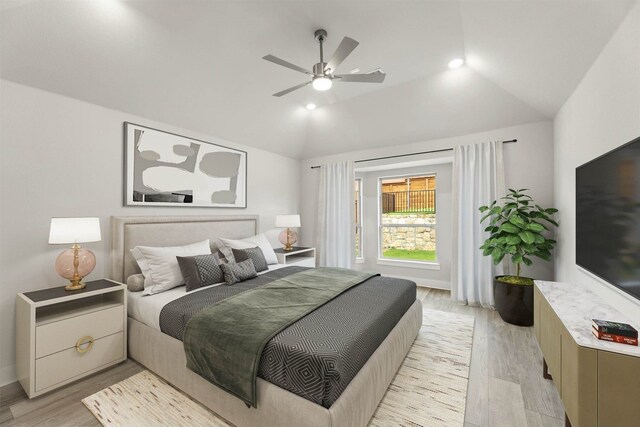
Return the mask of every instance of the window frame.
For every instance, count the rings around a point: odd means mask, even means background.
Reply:
[[[364,181],[362,177],[355,177],[355,183],[358,183],[358,198],[355,200],[359,207],[356,217],[357,217],[357,221],[355,225],[356,229],[356,236],[358,237],[358,241],[359,255],[356,251],[356,262],[360,263],[364,262],[364,251],[363,220],[364,201],[363,192],[363,181]],[[358,229],[360,233],[357,233]]]
[[[435,261],[423,261],[407,260],[391,258],[387,258],[383,256],[383,239],[382,208],[382,181],[388,179],[401,178],[405,179],[408,178],[432,176],[435,178],[435,187],[436,225],[420,225],[420,227],[428,227],[436,229],[436,236],[438,236],[437,204],[438,193],[437,189],[438,185],[437,173],[433,172],[425,172],[421,173],[417,173],[399,174],[377,177],[377,219],[378,229],[377,258],[376,263],[380,265],[384,265],[436,270],[440,270],[438,251],[439,246],[436,239],[436,257]],[[413,227],[413,225],[408,226]]]

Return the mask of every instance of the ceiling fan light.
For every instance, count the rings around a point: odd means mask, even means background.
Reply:
[[[325,91],[331,88],[332,86],[332,82],[329,78],[322,76],[313,79],[312,85],[315,90],[321,91]]]

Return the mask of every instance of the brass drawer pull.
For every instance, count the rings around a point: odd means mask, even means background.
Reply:
[[[77,341],[75,347],[78,352],[82,354],[88,352],[93,347],[94,343],[95,340],[90,336],[84,336]]]

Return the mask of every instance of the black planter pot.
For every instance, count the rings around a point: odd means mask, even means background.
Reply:
[[[508,323],[520,326],[532,326],[534,322],[533,313],[533,286],[529,285],[517,285],[498,281],[503,276],[498,276],[494,278],[494,297],[496,309],[503,320]]]

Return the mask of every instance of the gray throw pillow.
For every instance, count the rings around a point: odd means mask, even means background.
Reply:
[[[207,254],[188,257],[184,257],[176,256],[177,260],[186,285],[187,292],[206,286],[207,286],[225,281],[224,275],[218,263],[218,257],[214,254]]]
[[[144,276],[141,274],[136,274],[128,277],[126,282],[128,287],[128,291],[131,292],[140,292],[144,290]]]
[[[232,249],[233,255],[236,262],[241,262],[250,259],[252,260],[256,271],[260,272],[268,270],[268,265],[265,257],[262,251],[258,246],[253,248],[245,249]]]
[[[248,259],[239,263],[231,262],[227,263],[220,266],[224,274],[225,283],[228,285],[232,285],[235,283],[243,281],[257,276],[256,270],[252,260]]]

